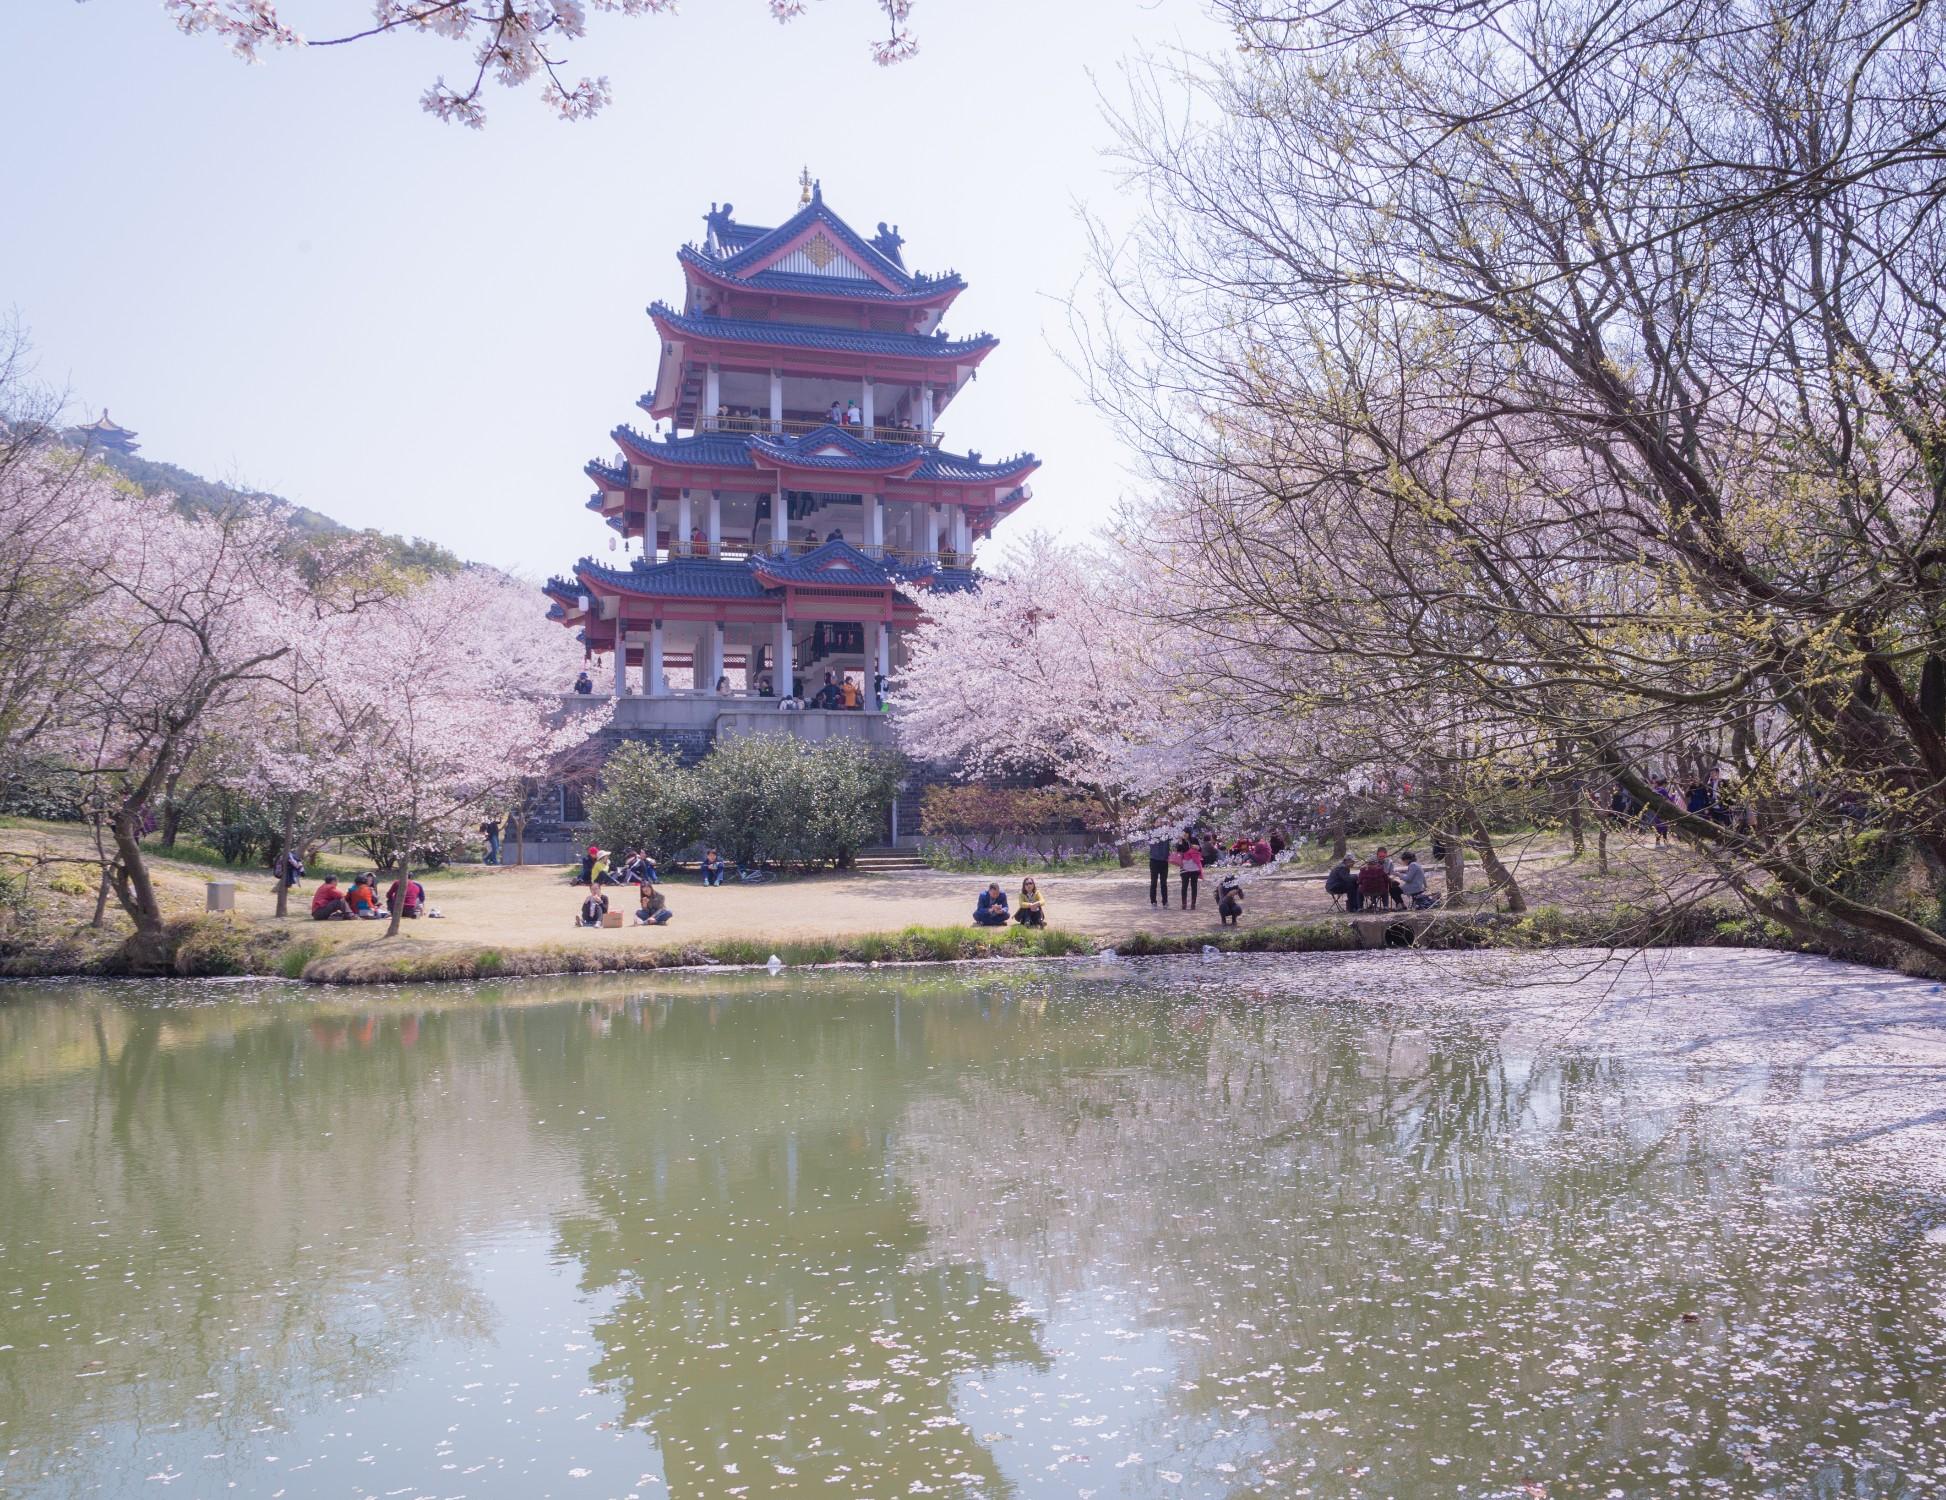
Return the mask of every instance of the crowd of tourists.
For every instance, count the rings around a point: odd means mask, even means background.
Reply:
[[[1181,910],[1198,910],[1203,872],[1221,866],[1234,876],[1237,871],[1273,865],[1286,850],[1287,844],[1280,832],[1250,834],[1221,844],[1211,829],[1190,827],[1173,836],[1165,831],[1156,833],[1148,843],[1150,905],[1170,906],[1172,872],[1178,881],[1177,899]],[[1226,902],[1241,914],[1243,881],[1239,878],[1220,877],[1217,894],[1220,918],[1234,926],[1234,917],[1221,911]]]
[[[377,885],[377,873],[367,872],[356,876],[350,886],[340,886],[335,876],[325,876],[312,897],[311,914],[314,921],[388,919],[397,908],[401,916],[413,919],[438,913],[428,908],[424,886],[416,879],[394,880],[381,898]]]

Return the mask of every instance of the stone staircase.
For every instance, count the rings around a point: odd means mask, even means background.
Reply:
[[[880,874],[930,870],[931,866],[914,850],[886,845],[880,845],[861,850],[857,857],[856,868],[859,873]]]

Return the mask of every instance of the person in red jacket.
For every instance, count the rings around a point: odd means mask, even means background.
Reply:
[[[403,892],[400,881],[395,880],[388,889],[386,896],[388,908],[397,907],[403,895],[402,915],[407,918],[417,918],[422,915],[425,899],[424,887],[416,880],[409,880],[404,883]]]
[[[343,891],[337,884],[334,877],[327,876],[314,893],[311,910],[313,920],[350,920],[351,912]]]

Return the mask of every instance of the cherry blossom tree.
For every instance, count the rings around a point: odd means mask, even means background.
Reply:
[[[88,783],[100,831],[104,882],[136,928],[128,950],[133,967],[153,967],[166,959],[165,922],[141,841],[164,785],[227,717],[232,733],[242,732],[234,717],[266,687],[286,682],[298,644],[369,601],[376,591],[361,546],[299,545],[287,526],[257,502],[242,502],[222,512],[186,519],[168,501],[112,488],[93,517],[95,551],[76,560],[77,576],[90,593],[90,607],[76,624],[68,675],[57,686],[60,749]]]
[[[926,621],[908,639],[907,663],[894,692],[897,731],[904,751],[920,760],[954,764],[968,776],[1050,776],[1086,794],[1097,803],[1103,823],[1125,839],[1138,831],[1156,795],[1176,777],[1165,748],[1173,736],[1173,701],[1154,665],[1162,655],[1155,635],[1124,605],[1131,587],[1111,554],[1061,545],[1044,534],[1028,538],[977,589],[928,597]]]
[[[441,75],[422,96],[421,106],[441,119],[480,129],[486,116],[483,95],[490,80],[506,88],[537,87],[546,103],[566,120],[584,119],[600,111],[611,99],[608,77],[585,75],[571,81],[562,47],[585,38],[590,9],[635,17],[674,11],[677,0],[375,0],[373,24],[356,32],[320,38],[307,36],[287,20],[278,0],[163,0],[163,7],[184,33],[216,35],[244,60],[256,61],[267,51],[304,46],[338,46],[399,32],[432,34],[465,47],[467,68],[456,85]],[[873,57],[882,66],[914,56],[918,44],[908,25],[913,0],[875,0],[889,26],[889,34],[870,43]],[[769,15],[782,24],[798,19],[808,9],[807,0],[766,0]]]
[[[349,756],[336,788],[340,818],[402,885],[423,852],[458,842],[481,812],[495,809],[554,757],[584,743],[607,724],[611,703],[564,715],[562,695],[581,663],[580,646],[536,607],[532,587],[489,569],[475,567],[437,578],[373,608],[360,627],[360,643],[336,654],[319,690],[335,719],[333,735]],[[404,903],[393,903],[388,935],[397,933]]]

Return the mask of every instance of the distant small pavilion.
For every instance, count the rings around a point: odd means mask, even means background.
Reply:
[[[105,407],[99,419],[76,429],[90,448],[128,454],[134,454],[141,446],[136,440],[137,433],[118,425],[111,418]]]

